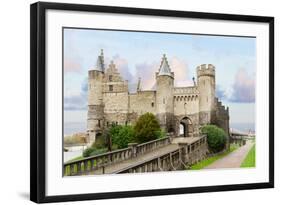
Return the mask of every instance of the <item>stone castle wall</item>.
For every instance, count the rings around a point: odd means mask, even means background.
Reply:
[[[141,115],[147,112],[149,112],[155,114],[156,114],[156,91],[138,91],[137,93],[129,94],[129,112],[132,113],[138,113],[138,115]]]
[[[197,85],[194,81],[194,86],[186,87],[174,87],[174,74],[169,69],[167,61],[160,64],[165,66],[162,71],[156,72],[156,90],[142,91],[139,87],[135,93],[129,93],[128,86],[128,81],[123,80],[114,63],[112,61],[105,72],[93,71],[89,71],[89,91],[88,98],[89,102],[88,117],[88,131],[93,135],[103,130],[105,126],[109,126],[112,124],[134,124],[139,116],[148,112],[152,113],[156,115],[162,128],[169,132],[174,132],[177,137],[180,131],[180,125],[183,124],[188,131],[188,136],[194,136],[199,134],[200,127],[205,124],[216,124],[224,129],[229,134],[229,112],[215,96],[215,68],[212,64],[197,66]],[[165,56],[162,61],[166,61]]]

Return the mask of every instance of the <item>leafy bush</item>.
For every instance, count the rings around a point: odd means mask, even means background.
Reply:
[[[83,152],[83,157],[88,157],[97,155],[107,152],[107,148],[102,148],[98,149],[93,147],[88,147],[90,148],[86,148]]]
[[[207,140],[210,151],[214,152],[215,153],[222,151],[225,147],[226,143],[226,135],[223,129],[220,128],[214,125],[206,125],[202,127],[201,131],[203,134],[207,134]]]
[[[135,134],[134,130],[132,126],[126,125],[128,126],[113,126],[110,130],[111,137],[113,146],[114,149],[114,146],[117,146],[118,149],[120,149],[128,147],[128,144],[132,142],[134,140]]]
[[[96,149],[92,147],[88,147],[90,148],[86,148],[83,152],[83,157],[89,157],[91,153]]]
[[[98,149],[106,148],[107,146],[104,136],[97,138],[93,144],[92,145],[93,148]]]
[[[159,135],[159,132],[161,132],[160,126],[155,116],[151,113],[147,113],[145,114],[140,116],[136,123],[134,128],[135,134],[135,141],[138,143],[142,143],[157,139],[157,138],[162,135]]]
[[[167,133],[165,131],[161,130],[157,131],[156,130],[157,139],[160,139],[166,137]]]

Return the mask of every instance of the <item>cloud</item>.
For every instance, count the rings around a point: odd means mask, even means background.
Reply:
[[[141,86],[143,90],[155,89],[155,85],[156,81],[155,77],[155,73],[158,72],[161,61],[160,59],[158,62],[154,61],[155,62],[146,62],[140,63],[136,65],[136,78],[140,77],[141,79]],[[172,72],[174,72],[175,78],[175,86],[188,86],[193,85],[193,83],[190,76],[189,75],[189,71],[187,62],[175,57],[174,57],[170,60],[168,59],[169,64]]]
[[[237,102],[250,103],[255,102],[255,75],[249,75],[247,71],[244,69],[239,69],[235,77],[235,81],[232,87],[232,94],[230,97],[229,101],[233,102]]]
[[[180,87],[187,86],[191,86],[193,85],[192,76],[191,78],[189,71],[188,64],[187,62],[176,57],[173,57],[170,62],[170,66],[173,73],[174,71],[175,79],[175,85]]]
[[[82,68],[81,64],[79,60],[75,60],[69,57],[65,57],[64,60],[64,72],[68,73],[69,72],[80,72]]]
[[[161,58],[157,63],[156,61],[152,62],[143,62],[135,65],[135,72],[133,75],[130,71],[129,66],[127,60],[121,57],[121,56],[117,54],[112,58],[115,64],[123,79],[124,80],[128,80],[129,92],[136,92],[137,84],[139,76],[141,79],[141,86],[142,90],[146,90],[155,89],[156,85],[155,73],[159,70],[160,62]],[[64,106],[65,110],[87,110],[87,96],[88,88],[87,77],[83,82],[79,91],[75,93],[71,93],[66,90],[64,100]],[[189,80],[189,70],[186,62],[175,57],[169,61],[169,63],[172,71],[175,75],[175,86],[188,86],[193,85],[192,80]],[[79,72],[78,66],[74,62],[72,67],[68,67],[68,72]],[[106,57],[105,61],[107,66],[110,60],[110,59]]]
[[[155,72],[158,71],[158,67],[160,64],[161,63],[153,62],[149,62],[151,63],[145,62],[137,64],[136,65],[136,76],[135,74],[136,79],[141,78],[141,88],[144,90],[149,90],[153,88],[155,84]]]
[[[64,109],[67,110],[86,110],[87,108],[87,98],[88,86],[87,79],[85,79],[82,84],[81,87],[80,92],[76,93],[72,93],[68,92],[68,89],[65,93],[64,98]]]
[[[131,73],[129,69],[128,63],[127,60],[119,56],[119,54],[115,54],[117,55],[113,56],[113,60],[115,64],[123,79],[124,80],[128,80],[129,83],[131,83],[135,80],[133,75]]]
[[[225,89],[224,91],[220,85],[216,85],[216,97],[221,100],[223,100],[227,98],[227,95]]]

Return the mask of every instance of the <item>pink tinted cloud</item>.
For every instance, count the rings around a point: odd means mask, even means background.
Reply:
[[[255,102],[255,75],[251,75],[244,69],[239,69],[235,77],[235,81],[232,87],[233,91],[231,97],[230,96],[230,101],[235,102],[241,102],[248,103]]]
[[[141,77],[141,82],[142,86],[141,86],[143,90],[148,90],[154,88],[155,88],[156,79],[155,78],[155,73],[158,72],[160,66],[161,60],[158,61],[160,62],[152,62],[150,63],[144,62],[136,65],[136,75],[137,77]],[[189,86],[194,84],[189,76],[189,71],[188,67],[187,62],[175,57],[174,57],[169,60],[168,58],[168,61],[172,72],[174,72],[175,78],[175,86]]]
[[[82,68],[81,69],[81,64],[77,61],[73,59],[65,57],[64,60],[64,70],[66,73],[69,72],[80,72]]]
[[[173,73],[174,71],[175,79],[175,86],[183,87],[184,86],[191,86],[193,85],[192,78],[189,73],[188,63],[187,62],[176,57],[173,57],[170,62],[170,66]]]
[[[159,64],[156,62],[146,63],[148,62],[142,62],[144,63],[137,64],[136,67],[136,78],[141,78],[141,88],[144,90],[149,90],[153,88],[155,84],[155,72],[157,72],[159,68],[160,62]]]
[[[129,69],[128,62],[125,58],[120,57],[119,55],[115,55],[114,57],[113,55],[113,60],[117,68],[123,79],[124,80],[129,80],[127,81],[131,82],[135,79],[134,78]]]

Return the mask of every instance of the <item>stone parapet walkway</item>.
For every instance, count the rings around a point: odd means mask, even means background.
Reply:
[[[86,174],[94,175],[99,174],[103,174],[103,170],[104,172],[104,174],[108,174],[115,173],[120,170],[124,169],[130,166],[137,165],[142,162],[150,160],[162,155],[175,151],[180,148],[179,147],[177,144],[171,144],[153,151],[136,157],[131,159],[125,160],[121,162],[107,166],[106,166],[104,170],[101,168],[97,170],[85,173]]]

